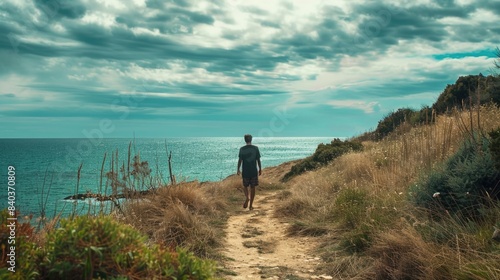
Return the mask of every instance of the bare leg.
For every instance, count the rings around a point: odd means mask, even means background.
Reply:
[[[249,199],[249,196],[248,187],[243,187],[245,196],[246,199],[244,203],[243,208],[247,208]]]
[[[253,203],[255,196],[255,186],[251,186],[250,189],[250,200],[249,209],[252,210],[253,208]]]

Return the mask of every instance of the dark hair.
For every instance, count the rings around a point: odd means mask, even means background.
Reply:
[[[244,135],[245,142],[247,143],[251,143],[252,141],[252,135],[248,134]]]

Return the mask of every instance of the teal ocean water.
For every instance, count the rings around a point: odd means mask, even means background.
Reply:
[[[239,149],[244,143],[242,137],[211,137],[203,138],[133,139],[0,139],[0,185],[4,186],[0,194],[1,209],[8,207],[7,188],[8,179],[7,175],[9,165],[15,168],[16,209],[23,215],[32,214],[37,217],[44,203],[48,217],[60,212],[68,213],[76,202],[80,208],[85,208],[87,203],[98,203],[90,201],[68,201],[62,199],[75,193],[77,183],[78,168],[82,164],[79,185],[79,194],[87,191],[98,192],[101,180],[101,171],[104,160],[104,173],[111,170],[111,155],[118,153],[118,162],[120,166],[128,160],[128,150],[130,144],[132,157],[138,154],[141,161],[147,161],[154,175],[168,183],[168,152],[172,152],[172,168],[177,180],[217,181],[235,173]],[[258,146],[261,152],[263,167],[275,166],[287,161],[303,158],[312,154],[319,143],[329,143],[333,137],[281,137],[279,138],[254,138],[253,144]],[[107,184],[104,176],[102,185]]]

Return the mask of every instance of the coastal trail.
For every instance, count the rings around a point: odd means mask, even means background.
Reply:
[[[226,245],[223,252],[228,259],[225,263],[225,270],[230,271],[230,275],[226,275],[223,279],[333,279],[328,276],[315,274],[315,267],[321,261],[319,257],[312,254],[313,250],[318,244],[314,237],[292,237],[287,235],[286,230],[288,224],[274,217],[275,206],[278,201],[277,192],[260,192],[258,188],[253,210],[243,209],[239,210],[230,217],[227,223],[226,234]]]

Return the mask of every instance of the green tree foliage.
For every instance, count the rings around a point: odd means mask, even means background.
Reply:
[[[315,169],[325,165],[336,158],[342,155],[351,151],[358,151],[362,150],[362,144],[358,142],[352,141],[343,141],[337,138],[336,138],[329,144],[319,144],[314,154],[304,159],[298,163],[294,165],[288,173],[286,173],[282,179],[282,181],[286,181],[297,175],[301,174],[307,171]]]
[[[415,112],[413,109],[407,108],[401,108],[396,111],[391,113],[386,116],[379,122],[377,127],[375,131],[375,140],[379,140],[387,136],[391,132],[404,122],[411,119],[411,118]]]
[[[481,208],[487,205],[486,201],[499,198],[499,187],[498,182],[500,178],[500,172],[494,168],[494,163],[492,155],[489,148],[490,141],[483,137],[473,140],[467,140],[461,147],[458,152],[449,158],[442,167],[432,172],[425,178],[412,187],[413,201],[417,206],[439,211],[445,209],[464,217],[469,218],[478,218],[481,214]]]
[[[442,114],[455,107],[462,108],[469,108],[471,105],[484,104],[491,102],[500,105],[500,76],[492,76],[494,75],[484,76],[480,73],[479,75],[460,76],[455,83],[451,85],[447,85],[436,101],[431,107],[425,106],[419,110],[415,110],[410,108],[401,108],[387,115],[378,123],[377,127],[374,131],[366,133],[357,138],[359,141],[370,140],[379,141],[388,135],[403,123],[408,123],[413,126],[434,122],[436,115]],[[500,52],[499,54],[499,62],[500,60]]]
[[[429,124],[430,123],[434,121],[433,116],[433,111],[431,107],[427,106],[422,106],[422,108],[418,111],[413,112],[409,118],[409,122],[413,125]]]
[[[378,141],[384,138],[396,129],[403,123],[408,123],[414,126],[417,125],[427,124],[431,123],[435,120],[433,111],[431,107],[427,106],[422,106],[421,110],[414,110],[410,108],[402,108],[385,116],[382,120],[379,121],[377,128],[373,131],[365,133],[357,138],[358,141],[363,141],[367,140]]]
[[[482,104],[489,102],[493,102],[500,105],[500,78],[492,76],[484,76],[480,74],[478,75],[471,75],[459,77],[455,84],[447,85],[444,91],[440,95],[437,100],[432,106],[432,109],[436,111],[436,113],[441,114],[452,108],[465,106],[465,108],[469,108],[470,104],[475,105],[479,103]]]

